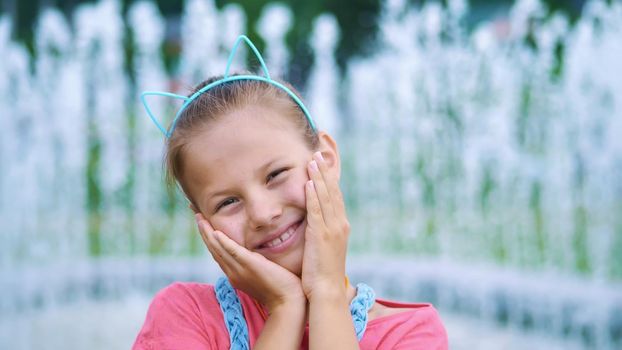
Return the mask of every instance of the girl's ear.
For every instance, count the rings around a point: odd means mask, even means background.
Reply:
[[[318,151],[321,152],[322,156],[328,165],[331,170],[335,171],[338,181],[340,177],[340,159],[337,144],[336,142],[330,135],[323,131],[318,132],[319,142],[319,147]]]

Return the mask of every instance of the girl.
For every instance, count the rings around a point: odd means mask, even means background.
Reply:
[[[184,103],[168,131],[161,127],[145,103],[149,115],[168,138],[165,161],[169,183],[178,183],[190,203],[202,238],[211,254],[226,275],[214,285],[198,283],[175,283],[161,290],[152,301],[144,324],[135,341],[133,349],[376,349],[447,349],[447,335],[436,311],[431,304],[407,304],[376,298],[371,287],[361,283],[353,288],[344,273],[348,238],[350,230],[339,185],[340,159],[337,144],[329,134],[317,130],[306,108],[291,86],[271,79],[260,54],[246,37],[241,36],[234,45],[224,77],[213,78],[200,84],[189,97],[163,93],[144,92],[143,98],[148,95],[162,95],[183,99]],[[263,67],[264,77],[253,75],[229,75],[229,66],[240,42],[248,43]]]

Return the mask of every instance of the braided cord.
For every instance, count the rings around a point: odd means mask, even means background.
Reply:
[[[249,349],[249,340],[248,331],[241,304],[237,295],[226,277],[220,277],[216,284],[216,295],[225,319],[225,323],[230,336],[231,350],[245,349]],[[350,310],[358,341],[362,339],[366,329],[368,321],[368,312],[375,302],[375,294],[372,288],[363,283],[357,283],[357,294],[350,304]]]
[[[363,283],[357,283],[357,294],[353,300],[351,301],[350,308],[357,337],[359,341],[362,339],[366,329],[368,321],[368,312],[375,302],[375,294],[372,288]]]
[[[229,348],[232,350],[250,350],[248,330],[242,307],[239,299],[234,289],[227,278],[222,277],[218,279],[215,288],[215,292],[221,308],[229,335],[231,347]]]

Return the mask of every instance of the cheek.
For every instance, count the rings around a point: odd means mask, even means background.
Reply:
[[[305,184],[309,179],[307,174],[303,171],[299,171],[291,178],[283,188],[283,196],[287,201],[288,203],[292,203],[298,207],[306,208],[305,189]]]
[[[232,217],[213,217],[210,221],[215,229],[224,233],[238,244],[243,245],[244,241],[243,230],[243,223],[239,215]]]

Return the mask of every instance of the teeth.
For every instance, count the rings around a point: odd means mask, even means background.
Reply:
[[[289,229],[284,233],[280,236],[269,242],[264,244],[263,246],[270,247],[274,247],[279,245],[293,235],[294,231],[294,227],[292,227]]]

